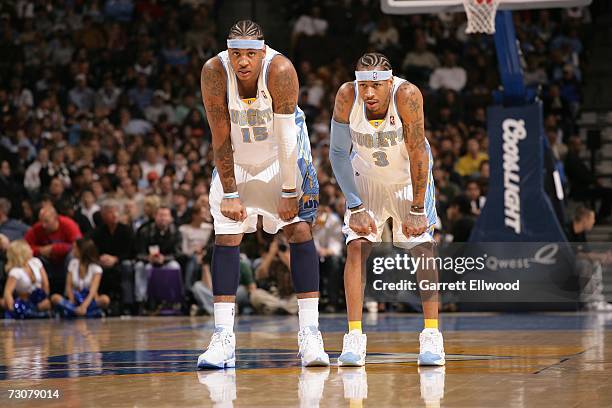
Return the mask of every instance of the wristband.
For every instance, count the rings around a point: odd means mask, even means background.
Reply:
[[[349,210],[351,213],[351,215],[359,213],[364,212],[366,211],[365,207],[363,207],[356,210],[353,210],[349,209]]]
[[[298,196],[298,195],[297,191],[289,191],[291,192],[282,191],[281,196],[283,198],[297,198]]]
[[[425,211],[419,211],[421,212],[413,211],[412,208],[409,212],[410,215],[420,216],[424,216],[427,215]]]
[[[226,193],[224,193],[223,198],[226,199],[232,199],[239,198],[239,194],[236,190],[236,192]]]

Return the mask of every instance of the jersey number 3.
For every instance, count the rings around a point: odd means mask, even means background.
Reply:
[[[376,159],[375,163],[377,166],[384,167],[389,165],[389,162],[387,158],[387,154],[383,151],[377,151],[373,153],[372,154],[373,158]]]
[[[268,132],[266,127],[253,127],[253,135],[255,141],[261,141],[266,140],[268,136]],[[241,129],[243,137],[243,142],[248,143],[252,143],[250,132],[251,128],[247,127]]]

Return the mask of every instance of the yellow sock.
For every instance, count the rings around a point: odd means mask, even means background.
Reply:
[[[424,319],[424,326],[427,330],[427,328],[438,329],[438,319]]]
[[[349,402],[349,408],[362,408],[363,406],[363,400],[361,399],[350,399]]]
[[[360,334],[362,331],[362,322],[360,321],[350,321],[348,322],[348,326],[349,332],[350,332],[354,330],[358,330]]]

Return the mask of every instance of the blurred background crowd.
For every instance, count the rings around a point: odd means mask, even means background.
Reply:
[[[49,274],[49,293],[63,293],[74,242],[82,237],[93,241],[103,273],[98,293],[110,295],[110,313],[211,313],[212,299],[209,265],[211,244],[214,238],[207,195],[213,169],[210,131],[202,103],[199,78],[203,62],[225,48],[226,27],[218,27],[223,2],[212,0],[69,0],[13,1],[0,3],[0,198],[0,263],[4,264],[11,241],[26,240]],[[427,137],[433,150],[439,217],[435,235],[439,241],[466,241],[485,201],[489,171],[487,148],[486,110],[499,83],[492,37],[465,35],[465,14],[450,14],[392,17],[381,14],[379,1],[293,1],[269,17],[292,34],[270,45],[291,57],[300,77],[300,107],[305,111],[321,189],[319,215],[313,229],[321,263],[323,308],[327,311],[341,311],[344,243],[341,226],[346,204],[334,178],[328,158],[330,119],[336,90],[342,83],[353,80],[354,62],[365,51],[379,51],[389,56],[395,73],[418,85],[424,93]],[[581,159],[581,145],[575,120],[580,110],[583,65],[589,60],[584,51],[584,30],[591,18],[588,9],[516,12],[515,23],[526,65],[526,84],[540,90],[544,106],[546,134],[567,193],[601,202],[596,219],[603,223],[610,214],[610,190],[599,185]],[[258,231],[244,241],[239,300],[242,313],[296,313],[291,287],[287,242]],[[0,288],[9,274],[1,266]],[[373,311],[386,306],[367,304]]]

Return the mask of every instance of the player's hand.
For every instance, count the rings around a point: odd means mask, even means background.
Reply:
[[[374,220],[367,211],[363,211],[355,214],[351,214],[349,221],[349,226],[356,234],[361,235],[377,234],[377,229],[376,224]]]
[[[279,217],[284,221],[289,221],[296,217],[298,212],[298,206],[297,197],[293,198],[281,198],[279,204],[278,209]]]
[[[402,228],[403,232],[406,237],[416,237],[426,232],[429,226],[428,224],[428,220],[426,215],[417,215],[409,214],[402,224]]]
[[[246,208],[242,204],[240,198],[223,198],[220,205],[221,212],[224,216],[231,219],[235,221],[242,221],[246,219],[247,215]]]
[[[79,316],[84,316],[86,314],[87,310],[83,305],[81,305],[76,308],[75,309],[75,314],[77,314]]]

